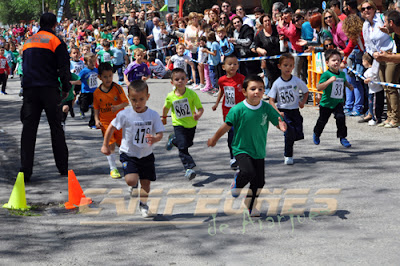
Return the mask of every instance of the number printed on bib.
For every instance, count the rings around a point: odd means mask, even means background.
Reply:
[[[96,74],[92,74],[89,76],[88,83],[89,88],[94,88],[96,87],[97,89],[97,76]]]
[[[0,68],[4,69],[6,66],[6,62],[8,62],[4,59],[1,59],[0,62]]]
[[[145,138],[146,134],[151,134],[152,122],[153,121],[137,121],[135,122],[134,123],[134,138],[133,143],[135,146],[142,147],[146,147],[148,142],[147,138],[146,137]]]
[[[192,114],[189,103],[187,98],[182,99],[178,100],[177,100],[173,102],[173,104],[175,112],[177,119],[179,119],[187,117],[192,117]]]
[[[84,66],[85,65],[76,64],[74,68],[76,76],[77,75],[79,75],[79,73],[83,70]]]
[[[230,86],[226,86],[224,87],[225,97],[225,106],[227,107],[231,107],[235,106],[235,88]]]
[[[280,103],[283,104],[290,104],[294,102],[295,102],[296,99],[294,95],[295,95],[293,90],[292,87],[293,86],[286,86],[288,87],[279,88],[279,95]]]
[[[104,53],[103,56],[104,62],[108,62],[111,61],[111,57],[109,53]]]
[[[332,84],[332,88],[331,95],[330,97],[334,99],[342,99],[344,95],[344,82],[343,78],[337,78]]]

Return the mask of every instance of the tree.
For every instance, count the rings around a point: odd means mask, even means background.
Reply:
[[[0,0],[0,21],[5,24],[13,24],[18,23],[22,21],[28,22],[35,19],[39,19],[41,12],[41,6],[36,3],[38,2],[27,0]]]

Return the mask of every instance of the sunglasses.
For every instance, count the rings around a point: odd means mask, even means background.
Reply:
[[[244,9],[240,8],[237,8],[236,11],[242,11]]]
[[[363,7],[361,8],[361,12],[364,12],[366,10],[371,10],[372,8],[372,6],[366,6],[368,7]]]
[[[222,5],[222,7],[229,7],[229,5]]]
[[[328,44],[323,45],[326,47],[333,46],[333,43],[330,43]]]
[[[323,19],[325,20],[330,19],[334,17],[332,16],[328,16]]]

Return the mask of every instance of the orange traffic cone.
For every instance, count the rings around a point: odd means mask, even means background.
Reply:
[[[92,203],[92,200],[84,195],[83,191],[73,171],[74,170],[69,170],[68,173],[68,189],[69,195],[68,202],[65,203],[65,208],[68,209],[73,209],[81,206],[88,205]]]
[[[4,204],[3,208],[15,209],[22,210],[26,210],[30,208],[30,206],[27,206],[26,201],[25,193],[24,174],[23,172],[19,172],[16,181],[9,199],[8,203]]]

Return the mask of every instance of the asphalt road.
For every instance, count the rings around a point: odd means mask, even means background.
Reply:
[[[229,167],[229,156],[225,135],[214,148],[207,148],[206,141],[222,123],[221,108],[214,112],[210,109],[216,98],[208,94],[197,92],[206,110],[197,127],[194,145],[190,150],[197,164],[197,176],[192,182],[186,181],[176,148],[169,152],[164,149],[167,137],[172,130],[170,118],[162,141],[155,146],[157,181],[153,183],[150,206],[156,215],[150,219],[143,219],[138,212],[136,199],[131,199],[123,179],[116,180],[110,179],[107,160],[100,150],[102,142],[101,131],[87,129],[87,121],[78,116],[67,119],[66,135],[70,156],[69,162],[87,196],[94,202],[86,209],[67,211],[62,204],[68,200],[68,179],[59,176],[53,158],[48,124],[43,113],[37,139],[34,170],[31,183],[26,186],[26,197],[33,210],[23,213],[0,209],[0,265],[6,265],[115,265],[350,265],[395,265],[400,261],[399,218],[397,214],[400,198],[399,165],[400,157],[399,130],[379,128],[357,123],[357,118],[347,118],[348,138],[352,145],[349,149],[342,147],[336,137],[335,120],[331,118],[321,138],[321,145],[315,146],[312,141],[312,131],[318,115],[318,107],[306,106],[303,110],[305,139],[296,143],[294,153],[295,164],[291,167],[283,164],[283,134],[274,127],[270,127],[267,147],[265,189],[260,197],[261,218],[249,218],[241,207],[245,196],[232,199],[229,188],[234,173]],[[21,128],[19,113],[22,102],[18,96],[19,78],[8,81],[8,96],[0,95],[0,203],[7,203],[19,168],[19,151]],[[148,106],[161,113],[164,98],[171,89],[170,80],[151,80]],[[302,213],[298,217],[293,212]]]

